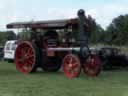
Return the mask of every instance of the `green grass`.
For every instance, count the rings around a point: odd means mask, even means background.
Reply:
[[[124,70],[120,70],[103,72],[97,77],[93,78],[90,78],[86,76],[83,74],[81,74],[79,78],[71,79],[66,78],[61,72],[53,73],[38,72],[34,74],[22,74],[17,71],[14,64],[5,62],[0,62],[0,96],[128,96],[128,71]]]

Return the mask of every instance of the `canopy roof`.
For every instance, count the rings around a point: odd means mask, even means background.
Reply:
[[[61,29],[69,26],[70,25],[78,24],[78,22],[77,18],[73,18],[75,19],[71,19],[57,20],[52,20],[42,21],[38,21],[24,22],[16,22],[8,24],[7,25],[6,27],[9,28],[40,28],[45,29],[54,28],[52,29],[56,28]]]

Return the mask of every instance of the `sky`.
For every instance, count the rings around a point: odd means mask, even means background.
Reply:
[[[13,22],[26,21],[32,21],[32,20],[36,21],[41,20],[64,19],[69,18],[73,18],[77,16],[77,11],[80,9],[84,9],[86,14],[87,15],[91,15],[96,21],[99,24],[105,29],[111,23],[112,19],[120,15],[128,14],[128,0],[0,0],[0,30],[6,30],[6,24]]]

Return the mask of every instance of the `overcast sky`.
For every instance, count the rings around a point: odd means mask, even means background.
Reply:
[[[111,23],[112,19],[122,14],[128,14],[128,0],[0,0],[0,30],[5,30],[6,28],[6,24],[10,23],[11,22],[22,21],[41,20],[56,19],[60,19],[76,17],[77,10],[82,8],[83,9],[87,12],[85,13],[88,14],[92,15],[92,17],[96,19],[97,23],[98,23],[104,28],[105,28]]]

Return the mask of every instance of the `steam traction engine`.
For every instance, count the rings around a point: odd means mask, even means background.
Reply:
[[[29,39],[30,40],[20,40],[17,46],[15,53],[15,62],[17,70],[23,73],[28,73],[35,72],[37,68],[41,68],[45,71],[55,72],[59,70],[62,66],[64,74],[69,78],[71,78],[78,77],[81,71],[83,68],[83,72],[88,76],[95,76],[99,74],[101,67],[100,61],[98,56],[95,54],[91,54],[91,53],[87,44],[88,38],[87,32],[86,28],[87,29],[86,17],[83,10],[82,9],[78,11],[78,18],[65,20],[57,20],[45,21],[21,22],[11,23],[7,25],[7,28],[29,28],[31,31],[31,35]]]

